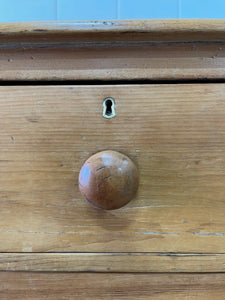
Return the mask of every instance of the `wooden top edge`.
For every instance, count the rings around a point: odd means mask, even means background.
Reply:
[[[156,19],[145,19],[143,20],[117,20],[83,21],[66,21],[30,22],[4,23],[0,23],[0,31],[7,33],[32,32],[39,32],[43,31],[54,32],[62,32],[66,31],[75,32],[87,32],[91,31],[98,32],[105,31],[109,32],[114,31],[120,32],[127,31],[134,32],[132,31],[141,32],[151,32],[172,31],[176,30],[181,31],[220,31],[225,32],[225,19]]]
[[[20,41],[20,40],[30,36],[39,38],[39,43],[42,38],[47,36],[51,38],[50,42],[60,38],[60,41],[66,38],[66,41],[73,41],[71,37],[82,36],[86,36],[85,41],[88,41],[88,34],[92,34],[90,41],[102,39],[106,41],[105,35],[109,36],[111,41],[114,40],[125,41],[129,40],[134,41],[215,41],[225,41],[225,19],[157,19],[152,20],[117,20],[95,21],[88,21],[40,22],[3,23],[0,23],[0,42],[7,42],[4,38],[8,38],[8,42],[14,42],[13,37]]]

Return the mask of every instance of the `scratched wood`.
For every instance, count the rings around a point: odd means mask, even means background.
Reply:
[[[0,24],[1,41],[5,43],[46,42],[46,38],[51,42],[86,42],[127,41],[155,41],[159,42],[166,41],[170,42],[179,41],[183,42],[196,41],[225,41],[224,33],[225,29],[225,22],[223,19],[219,20],[199,20],[195,19],[181,20],[177,19],[171,20],[160,19],[162,20],[126,20],[74,21],[70,22],[66,21],[55,22],[33,22],[3,23]]]
[[[72,22],[4,23],[0,23],[0,80],[32,80],[124,80],[174,80],[225,79],[225,20],[157,20],[121,21],[116,21],[80,22]]]
[[[24,299],[45,299],[49,300],[62,299],[97,299],[101,300],[114,299],[118,300],[123,299],[144,299],[167,299],[171,300],[178,299],[190,299],[219,300],[224,298],[225,288],[225,274],[132,274],[110,274],[70,273],[16,273],[0,272],[0,298],[5,300]]]
[[[69,86],[0,86],[0,240],[5,241],[0,244],[0,252],[175,252],[204,253],[224,253],[225,245],[225,154],[224,150],[225,144],[225,84],[177,84],[175,85]],[[126,154],[137,164],[140,174],[140,185],[137,197],[126,206],[116,211],[105,212],[94,208],[83,199],[78,188],[78,173],[84,161],[92,154],[102,149],[113,149]],[[113,97],[115,101],[116,117],[112,119],[102,118],[102,100],[108,96]]]
[[[142,273],[146,272],[150,273],[155,272],[160,273],[164,272],[177,273],[182,273],[186,272],[195,273],[206,273],[225,272],[225,254],[197,254],[165,253],[0,253],[0,271],[8,271],[45,272],[105,272],[110,273],[114,272],[127,273]]]
[[[225,79],[225,42],[215,43],[194,42],[184,43],[147,43],[133,42],[129,44],[124,43],[117,45],[113,42],[108,44],[69,45],[69,44],[62,46],[53,44],[39,45],[26,45],[15,47],[11,47],[7,46],[0,49],[0,61],[1,65],[0,74],[0,80],[107,80],[141,80],[145,79],[154,80],[176,80]]]

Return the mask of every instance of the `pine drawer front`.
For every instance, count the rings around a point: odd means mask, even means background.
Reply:
[[[1,145],[0,158],[1,201],[0,220],[1,227],[0,239],[5,242],[0,245],[0,252],[124,252],[139,253],[154,252],[165,253],[169,252],[198,253],[223,253],[225,245],[224,234],[225,219],[224,204],[225,183],[224,178],[225,162],[224,158],[225,134],[224,102],[225,84],[151,84],[153,85],[57,86],[0,86],[0,116],[1,128],[0,141]],[[84,200],[78,189],[78,174],[83,162],[94,153],[105,149],[117,150],[129,156],[137,165],[140,175],[140,183],[137,197],[121,209],[111,211],[104,211],[94,208]],[[115,101],[115,118],[108,119],[102,117],[102,102],[105,97],[112,97]]]

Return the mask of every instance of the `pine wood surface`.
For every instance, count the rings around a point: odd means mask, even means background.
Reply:
[[[0,222],[0,239],[5,242],[0,244],[0,252],[160,252],[191,253],[224,253],[225,241],[224,222],[224,165],[225,121],[224,116],[225,104],[224,100],[225,84],[179,84],[172,85],[76,86],[20,86],[0,87],[0,124],[1,128],[0,141],[0,195],[1,199]],[[105,149],[117,150],[129,156],[137,165],[140,175],[140,183],[137,197],[126,206],[116,211],[106,212],[93,208],[82,197],[78,188],[78,175],[83,162],[92,154]],[[102,117],[102,100],[109,96],[115,99],[116,118],[106,119]]]
[[[99,80],[103,81],[118,80],[224,80],[225,76],[225,20],[132,20],[118,21],[68,22],[4,23],[0,23],[0,81],[32,81],[43,80],[47,81],[78,80]]]
[[[0,24],[0,79],[5,86],[0,87],[0,299],[86,299],[223,299],[225,291],[225,209],[224,204],[225,176],[225,123],[225,85],[221,83],[225,77],[225,20],[149,20],[117,21],[71,22],[48,22]],[[124,207],[116,211],[103,212],[90,206],[82,197],[78,188],[78,175],[81,167],[87,158],[98,151],[107,149],[116,150],[129,156],[136,164],[140,173],[140,186],[136,198]],[[102,102],[105,97],[113,97],[116,102],[116,117],[109,120],[102,118]],[[150,82],[159,80],[180,81],[206,81],[206,84],[143,84],[146,80]],[[97,84],[106,81],[111,85],[88,85],[86,80]],[[56,86],[69,80],[77,85]],[[48,81],[49,85],[42,86],[36,81]],[[30,86],[23,86],[24,81],[30,81]],[[115,85],[126,81],[129,85]],[[15,81],[11,87],[7,81]]]
[[[111,20],[83,21],[35,22],[1,23],[0,25],[1,41],[6,43],[19,42],[46,42],[46,37],[52,42],[76,42],[123,41],[143,41],[143,39],[147,41],[179,41],[183,42],[194,41],[225,41],[224,33],[225,29],[225,19],[218,20],[206,19],[182,19],[175,19],[171,20],[159,19],[157,20]]]
[[[182,253],[0,253],[0,271],[10,271],[43,272],[97,272],[113,273],[117,272],[124,273],[151,273],[155,272],[160,273],[183,273],[187,272],[192,273],[206,273],[225,272],[225,254],[210,254],[198,253],[200,254]]]
[[[137,80],[198,80],[223,80],[225,77],[225,42],[167,42],[131,42],[83,43],[71,43],[65,44],[50,43],[48,38],[45,44],[38,44],[20,43],[16,46],[14,45],[7,45],[0,47],[0,64],[1,62],[0,77],[0,81],[37,81],[88,80],[92,81],[97,80],[105,81],[114,80],[128,80],[132,81]]]
[[[0,298],[6,300],[22,299],[27,300],[41,299],[54,300],[73,300],[82,299],[86,300],[93,299],[104,300],[113,299],[117,300],[124,299],[138,299],[142,300],[149,299],[166,299],[170,300],[179,299],[185,299],[220,300],[224,298],[225,288],[225,274],[119,274],[61,273],[24,273],[0,272]]]

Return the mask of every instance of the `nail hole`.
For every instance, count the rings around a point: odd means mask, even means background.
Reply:
[[[103,100],[103,117],[107,118],[111,118],[115,116],[116,115],[115,112],[115,102],[113,98],[109,97],[108,97]]]

